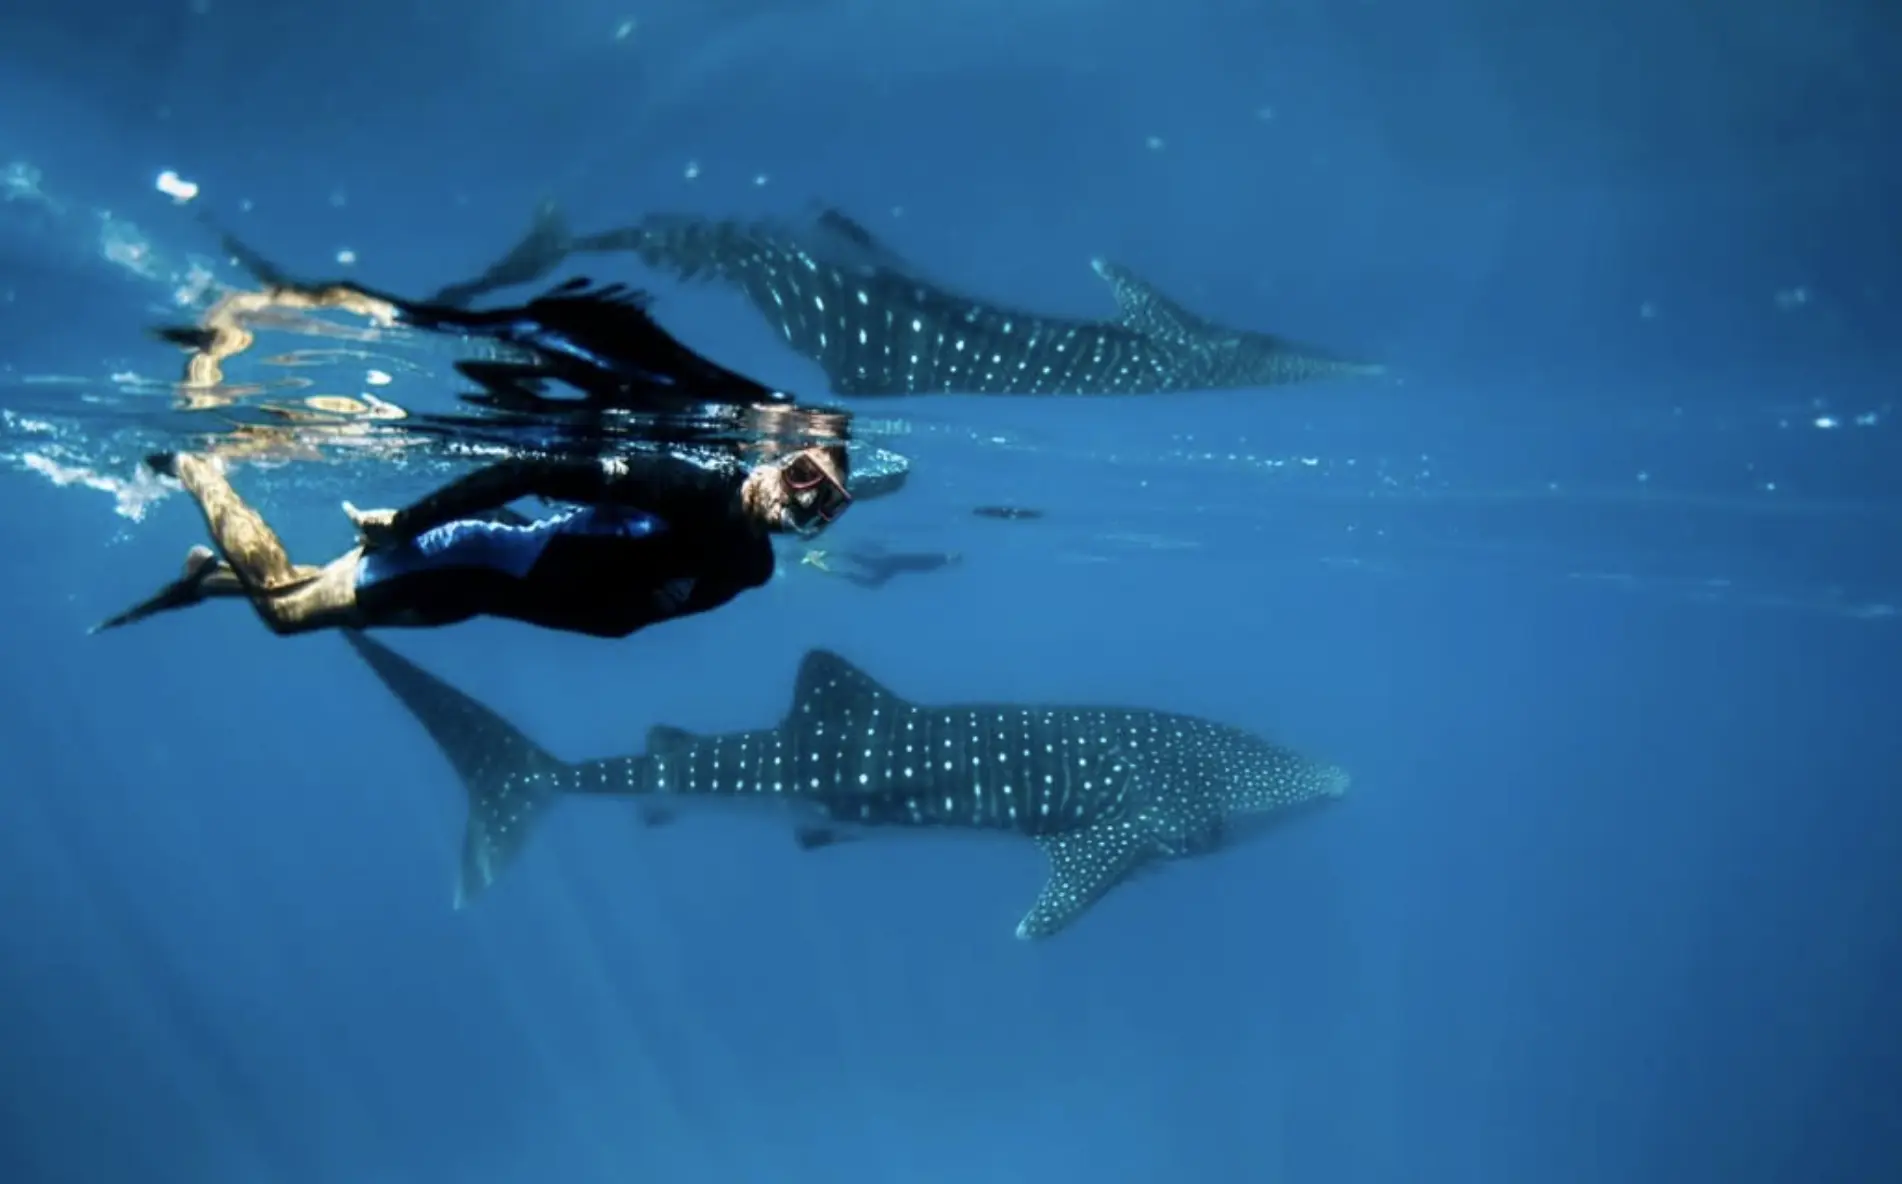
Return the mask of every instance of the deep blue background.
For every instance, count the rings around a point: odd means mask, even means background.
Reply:
[[[313,272],[347,246],[376,283],[422,291],[483,261],[552,193],[586,226],[661,207],[723,213],[841,202],[943,279],[1052,309],[1107,310],[1085,258],[1110,253],[1211,315],[1390,359],[1400,382],[1104,405],[930,400],[870,412],[1022,436],[1029,448],[986,452],[934,432],[896,441],[919,466],[905,497],[855,510],[852,532],[965,550],[964,567],[869,594],[798,573],[717,613],[612,645],[487,623],[391,641],[569,757],[632,751],[651,723],[738,729],[777,718],[804,648],[831,645],[913,698],[1120,702],[1207,713],[1347,764],[1356,793],[1267,841],[1124,888],[1058,941],[1028,948],[1009,938],[1043,871],[1033,848],[891,843],[799,854],[773,824],[706,818],[647,835],[614,803],[566,803],[497,891],[461,914],[447,908],[462,811],[450,770],[336,637],[272,640],[242,611],[215,608],[99,639],[82,630],[169,572],[200,526],[176,497],[133,526],[97,494],[5,476],[0,687],[0,1179],[30,1181],[1243,1181],[1891,1181],[1902,1158],[1902,1049],[1893,1000],[1902,880],[1895,391],[1901,270],[1895,18],[1874,5],[1085,3],[681,5],[675,14],[536,4],[307,6],[84,1],[0,17],[0,159],[34,163],[64,211],[5,205],[0,362],[70,372],[173,364],[139,334],[164,291],[97,260],[97,210],[132,218],[172,252],[210,245],[149,183],[176,167],[268,252]],[[730,363],[809,389],[815,378],[729,297],[667,290],[668,321]],[[298,553],[342,547],[348,530],[329,499],[273,503]],[[1035,526],[968,519],[964,507],[1000,499],[1051,508]]]

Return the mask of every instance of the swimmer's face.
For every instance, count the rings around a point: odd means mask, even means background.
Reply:
[[[848,509],[852,499],[846,487],[844,475],[836,458],[818,447],[801,451],[774,465],[775,477],[772,483],[778,509],[775,518],[777,527],[809,537],[821,532]]]

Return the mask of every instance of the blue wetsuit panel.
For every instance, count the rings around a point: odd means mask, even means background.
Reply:
[[[457,569],[482,569],[524,579],[539,560],[548,544],[558,536],[617,536],[632,539],[652,536],[667,529],[664,520],[643,511],[619,507],[583,506],[521,526],[484,519],[464,519],[446,523],[405,542],[367,552],[358,566],[357,583],[359,588],[410,574]]]

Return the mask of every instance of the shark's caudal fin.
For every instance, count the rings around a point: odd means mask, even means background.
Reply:
[[[345,640],[424,727],[453,766],[468,795],[468,812],[455,903],[461,908],[487,889],[521,850],[539,817],[556,795],[549,777],[567,767],[492,710],[358,631],[344,631]]]

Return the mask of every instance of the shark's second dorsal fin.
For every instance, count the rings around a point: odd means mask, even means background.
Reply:
[[[1094,269],[1110,286],[1118,306],[1117,321],[1131,330],[1170,341],[1179,341],[1206,336],[1210,330],[1205,319],[1190,311],[1127,268],[1099,256],[1091,261]]]
[[[850,719],[882,701],[896,705],[906,702],[868,674],[837,654],[827,650],[815,649],[808,652],[803,658],[797,675],[793,700],[788,717],[789,722],[802,717],[819,716],[830,719]]]

